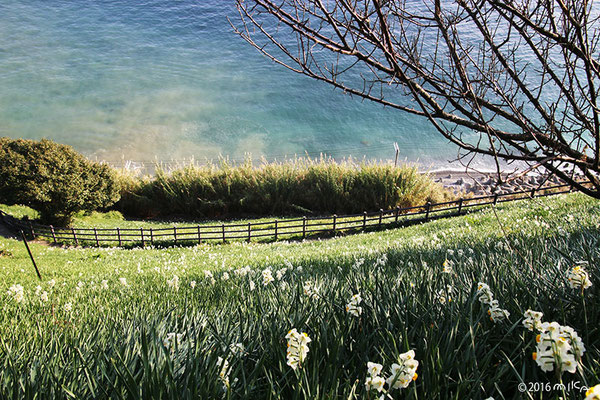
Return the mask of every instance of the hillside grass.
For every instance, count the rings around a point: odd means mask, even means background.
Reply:
[[[39,283],[21,242],[0,238],[0,302],[0,398],[283,398],[338,399],[379,397],[366,391],[367,361],[382,363],[386,374],[399,355],[412,348],[419,363],[418,378],[406,388],[391,392],[392,398],[450,399],[583,398],[585,394],[577,390],[520,393],[518,383],[559,383],[556,374],[542,372],[532,359],[536,335],[522,327],[523,312],[530,308],[544,313],[544,319],[573,327],[587,347],[577,374],[563,373],[561,382],[592,386],[600,382],[600,246],[600,203],[582,195],[574,194],[510,203],[461,216],[393,230],[303,242],[209,244],[161,249],[63,248],[34,243],[30,244],[44,278]],[[301,369],[294,371],[286,363],[286,333],[294,327],[310,336],[309,353]],[[488,283],[501,307],[511,312],[507,320],[493,323],[475,294],[478,282]],[[593,285],[583,292],[567,286],[567,271],[579,262],[589,273]],[[344,310],[352,295],[361,293],[363,313],[357,318]],[[18,304],[7,291],[14,283],[24,286],[24,300]],[[262,270],[271,268],[275,281],[263,286]],[[182,334],[176,345],[165,341],[169,333]],[[306,296],[304,286],[319,288],[317,297]],[[234,271],[249,265],[250,271],[245,277]],[[227,359],[229,368],[224,372],[217,358]],[[224,387],[220,372],[229,377],[229,386]],[[441,272],[446,259],[453,272]],[[241,342],[244,350],[239,352],[230,346]],[[39,295],[46,290],[49,300],[43,303]],[[173,287],[173,277],[178,276],[179,290]],[[212,271],[214,282],[203,271]]]

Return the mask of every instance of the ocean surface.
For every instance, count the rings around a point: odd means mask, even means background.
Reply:
[[[0,136],[35,139],[48,138],[70,145],[90,157],[110,161],[164,161],[194,158],[199,161],[226,156],[234,160],[244,159],[245,154],[270,159],[325,153],[337,158],[394,159],[393,142],[399,143],[400,159],[418,163],[424,168],[444,168],[456,155],[457,149],[433,129],[426,120],[345,95],[329,86],[294,73],[266,59],[234,33],[227,19],[238,17],[234,2],[229,0],[1,0],[0,5]]]

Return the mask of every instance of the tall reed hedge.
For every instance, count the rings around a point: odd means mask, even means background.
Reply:
[[[426,175],[420,174],[415,167],[407,166],[396,167],[384,164],[371,162],[357,163],[349,159],[339,163],[325,157],[316,160],[303,158],[279,163],[263,163],[257,166],[248,161],[240,165],[232,165],[225,160],[205,166],[187,165],[168,171],[159,167],[154,177],[135,177],[125,173],[121,175],[122,193],[117,208],[126,215],[140,217],[160,217],[171,216],[194,217],[232,217],[244,215],[321,214],[332,213],[345,214],[404,206],[422,205],[428,201],[437,202],[449,198],[450,194]]]

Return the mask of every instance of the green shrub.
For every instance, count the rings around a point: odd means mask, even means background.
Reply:
[[[0,202],[10,205],[21,204],[29,206],[38,211],[43,222],[64,225],[69,223],[74,213],[84,210],[90,211],[111,206],[119,199],[119,190],[114,172],[109,166],[89,161],[69,146],[58,144],[49,140],[34,141],[20,139],[0,138]]]
[[[351,159],[339,163],[323,158],[318,160],[301,159],[280,163],[265,163],[254,167],[250,161],[235,167],[224,161],[217,165],[198,166],[188,165],[168,172],[158,167],[154,178],[140,178],[124,175],[120,177],[122,190],[121,199],[116,207],[126,215],[140,217],[178,216],[207,218],[222,217],[236,217],[249,215],[318,214],[345,214],[388,209],[398,206],[405,207],[425,204],[427,201],[438,202],[448,199],[451,195],[427,176],[419,173],[416,168],[408,166],[396,167],[389,165],[374,163],[355,164]]]

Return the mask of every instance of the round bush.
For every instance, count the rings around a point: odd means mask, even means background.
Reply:
[[[37,141],[20,139],[0,138],[0,202],[10,205],[17,204],[26,205],[38,211],[43,222],[59,225],[68,225],[74,213],[84,210],[89,211],[108,207],[119,200],[119,191],[114,172],[109,166],[90,161],[70,147],[44,139]]]

